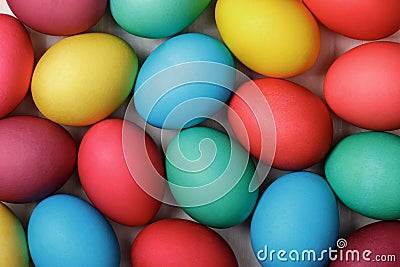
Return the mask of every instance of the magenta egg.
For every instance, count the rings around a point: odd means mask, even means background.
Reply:
[[[50,35],[68,36],[86,31],[97,23],[105,13],[108,0],[73,0],[65,1],[43,0],[7,0],[8,5],[14,14],[24,23],[31,28],[42,33]]]
[[[337,242],[337,252],[333,254],[329,267],[374,267],[378,266],[393,267],[398,267],[398,261],[400,258],[400,221],[379,221],[367,225],[351,233],[347,239],[339,239]]]
[[[70,134],[62,127],[46,119],[32,116],[13,116],[0,120],[0,201],[15,203],[23,203],[37,201],[51,194],[61,187],[69,178],[72,174],[76,164],[76,158],[77,150],[75,142]]]

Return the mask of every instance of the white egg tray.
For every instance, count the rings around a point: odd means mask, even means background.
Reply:
[[[320,24],[321,39],[322,39],[320,56],[313,67],[301,75],[287,79],[297,83],[307,88],[323,99],[323,86],[324,76],[328,68],[336,58],[348,50],[365,42],[348,38],[332,32]],[[160,44],[167,39],[148,39],[135,36],[128,33],[118,26],[108,10],[106,14],[89,32],[106,32],[120,37],[129,43],[134,49],[139,59],[139,64],[142,64],[146,57]],[[249,233],[249,225],[250,221],[248,218],[244,223],[228,229],[215,229],[231,246],[238,260],[240,267],[253,267],[260,266],[252,251]],[[132,242],[143,227],[129,227],[110,221],[118,237],[121,250],[121,267],[130,267],[130,250]],[[339,202],[340,220],[340,236],[345,237],[358,228],[375,221],[350,210]],[[214,8],[217,0],[213,0],[201,16],[183,32],[198,32],[207,34],[221,40],[216,27],[214,17]],[[63,37],[45,35],[28,28],[35,52],[35,62],[37,62],[44,52],[51,46]],[[364,130],[348,124],[332,114],[334,126],[334,136],[333,145],[344,137]],[[76,170],[69,180],[57,193],[67,193],[88,200],[80,185]],[[191,219],[180,208],[163,204],[155,217],[152,221],[173,217]],[[19,218],[26,229],[31,212],[37,203],[27,204],[7,204]],[[29,91],[27,97],[11,115],[33,115],[43,117],[34,105]],[[89,127],[64,127],[70,132],[78,143]],[[265,189],[272,181],[288,172],[271,169],[261,189]],[[237,69],[252,78],[257,78],[261,76],[249,70],[236,60]],[[116,111],[110,117],[123,118],[130,98]],[[147,127],[149,133],[160,145],[160,132],[157,128]],[[323,165],[319,163],[307,169],[307,170],[323,175]],[[2,0],[0,4],[0,13],[12,14],[6,2]],[[400,30],[398,32],[383,40],[400,42]],[[218,120],[226,122],[226,118],[217,113]],[[215,127],[214,123],[207,121],[206,126]],[[400,136],[400,129],[392,132]],[[172,136],[177,132],[172,131],[166,134]]]

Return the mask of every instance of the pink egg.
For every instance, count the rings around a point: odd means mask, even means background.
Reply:
[[[65,1],[43,0],[7,0],[8,5],[14,14],[24,23],[31,28],[42,33],[52,35],[71,35],[86,31],[97,23],[105,13],[108,0],[73,0]]]
[[[94,205],[105,215],[117,222],[126,225],[143,225],[153,218],[162,203],[158,200],[163,198],[165,181],[164,176],[164,164],[161,154],[153,140],[140,128],[134,124],[120,119],[106,119],[92,126],[85,135],[80,145],[78,155],[78,171],[81,183],[87,195]]]
[[[29,87],[34,64],[34,52],[29,34],[28,32],[20,22],[12,16],[4,14],[0,14],[0,118],[6,115],[12,111],[18,106],[25,96]]]
[[[400,123],[400,44],[393,42],[386,42],[380,41],[363,44],[348,51],[339,57],[330,67],[326,75],[324,83],[324,93],[325,99],[332,110],[337,115],[342,119],[356,126],[371,130],[382,131],[400,129]]]
[[[391,35],[400,29],[400,1],[398,0],[339,0],[303,0],[304,3],[318,19],[322,23],[331,30],[351,38],[365,40],[371,40],[380,39]]]
[[[328,110],[319,97],[300,85],[286,80],[273,78],[262,78],[245,83],[238,88],[235,95],[230,99],[228,114],[229,122],[235,135],[243,146],[254,156],[267,164],[271,164],[271,156],[273,156],[272,167],[284,170],[299,170],[310,167],[323,159],[330,148],[333,134],[332,121]],[[264,115],[267,108],[267,102],[271,111],[271,116]]]
[[[74,169],[76,161],[76,145],[71,135],[60,126],[46,119],[30,116],[14,116],[0,120],[0,201],[4,201],[14,203],[23,203],[37,201],[51,194],[61,187],[70,177]]]
[[[216,232],[205,226],[195,222],[183,219],[176,219],[170,218],[157,221],[145,227],[139,234],[134,241],[131,250],[131,263],[133,267],[157,267],[161,266],[168,267],[210,267],[214,266],[223,267],[239,267],[234,253],[228,243]]]

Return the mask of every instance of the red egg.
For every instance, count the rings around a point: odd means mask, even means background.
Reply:
[[[44,34],[64,36],[67,35],[71,35],[83,32],[95,25],[102,17],[105,13],[108,1],[106,0],[73,0],[65,1],[43,0],[6,0],[12,12],[24,23],[31,28]]]
[[[135,226],[142,225],[151,220],[159,209],[161,204],[159,200],[163,198],[165,178],[163,178],[164,172],[163,159],[154,141],[140,128],[134,124],[120,119],[106,119],[92,126],[84,136],[80,145],[78,156],[78,171],[82,187],[91,201],[104,215],[121,224]]]
[[[342,119],[362,128],[381,131],[399,129],[400,126],[400,44],[392,42],[372,42],[355,47],[341,56],[332,64],[327,73],[324,84],[324,93],[326,101],[332,110]]]
[[[161,267],[159,266],[168,267],[214,267],[237,267],[238,265],[236,258],[232,250],[226,241],[214,231],[207,227],[192,221],[181,219],[165,219],[153,223],[144,228],[135,239],[132,245],[131,254],[131,262],[133,267]]]
[[[400,1],[398,0],[339,0],[303,0],[304,3],[323,25],[336,32],[351,38],[363,40],[374,40],[383,38],[391,35],[400,29]]]
[[[347,239],[346,241],[337,241],[340,249],[335,254],[329,266],[332,267],[375,267],[379,266],[392,267],[399,267],[400,251],[400,221],[380,221],[365,226],[352,233]]]
[[[25,96],[28,90],[30,84],[34,63],[34,52],[29,34],[22,24],[18,20],[11,16],[4,14],[0,14],[0,118],[6,115],[12,111],[18,106]]]
[[[299,170],[309,167],[323,159],[330,147],[333,134],[332,121],[328,110],[320,98],[305,88],[295,83],[285,80],[270,78],[264,78],[245,83],[236,91],[229,104],[228,118],[233,131],[239,142],[257,158],[268,164],[272,163],[272,167],[287,170]],[[266,105],[262,102],[268,102],[272,115],[271,117],[261,114]],[[274,148],[276,142],[275,154],[272,162],[271,152]]]
[[[0,201],[16,203],[23,203],[37,201],[51,194],[61,187],[69,178],[72,174],[76,163],[76,144],[72,137],[64,128],[46,119],[30,116],[14,116],[0,120]]]

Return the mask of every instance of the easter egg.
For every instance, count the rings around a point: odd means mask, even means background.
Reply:
[[[258,203],[251,221],[250,232],[252,247],[255,255],[262,266],[274,267],[281,266],[324,266],[327,262],[329,249],[335,247],[339,229],[339,219],[338,208],[335,197],[329,186],[323,178],[316,174],[302,171],[287,174],[277,179],[266,189]]]
[[[318,26],[314,18],[301,1],[261,0],[250,1],[244,0],[219,0],[216,5],[215,12],[216,25],[221,36],[224,42],[231,51],[245,66],[258,73],[267,76],[279,78],[295,76],[309,69],[314,63],[319,55],[320,47],[320,34]]]
[[[71,135],[64,129],[58,125],[46,119],[30,116],[13,116],[0,120],[0,200],[15,203],[21,203],[37,201],[51,194],[61,187],[71,176],[75,167],[76,161],[76,145]]]
[[[8,5],[14,14],[25,24],[29,27],[44,34],[53,35],[71,35],[83,32],[95,25],[103,16],[106,10],[108,1],[106,0],[74,0],[64,1],[42,0],[7,0]]]
[[[226,241],[214,231],[202,225],[195,222],[183,219],[164,219],[155,222],[147,226],[141,231],[132,244],[131,253],[131,259],[132,267],[139,267],[141,266],[154,267],[162,266],[167,267],[183,267],[187,266],[196,267],[212,266],[225,267],[239,267],[236,258],[232,250]]]
[[[88,130],[81,141],[78,154],[78,172],[83,189],[93,204],[105,215],[117,222],[126,225],[143,225],[153,218],[161,204],[159,200],[163,198],[164,188],[164,166],[162,157],[154,141],[141,129],[132,123],[118,119],[107,119],[97,123]],[[146,188],[151,188],[151,191],[146,191]],[[147,187],[142,189],[143,185]]]
[[[400,176],[399,178],[400,168],[399,164],[400,156],[400,137],[396,135],[383,132],[362,132],[362,133],[351,135],[340,141],[334,148],[328,157],[325,166],[326,178],[340,200],[351,209],[370,218],[386,220],[400,219]]]
[[[108,116],[118,108],[126,99],[133,87],[138,67],[137,57],[133,49],[123,40],[113,35],[105,33],[85,33],[64,38],[48,49],[38,62],[33,74],[31,87],[33,99],[37,107],[47,118],[60,124],[72,126],[83,126],[92,124]]]
[[[118,24],[125,30],[132,34],[143,37],[150,38],[161,38],[173,35],[183,30],[195,21],[196,19],[204,10],[209,4],[211,0],[199,0],[195,1],[187,0],[152,0],[148,1],[132,0],[110,0],[110,6],[111,14]]]
[[[248,154],[238,143],[227,135],[214,129],[203,127],[193,127],[182,131],[168,144],[166,155],[166,173],[171,191],[178,204],[183,208],[186,213],[197,221],[205,225],[218,228],[227,228],[243,222],[254,209],[258,196],[258,188],[250,192],[249,188],[253,177],[257,179],[255,167]]]
[[[34,53],[30,37],[27,31],[19,21],[10,15],[0,14],[0,82],[0,118],[6,115],[12,111],[18,106],[25,96],[28,90],[30,83],[34,65]]]
[[[348,122],[359,127],[372,130],[381,131],[392,130],[400,128],[400,77],[399,73],[400,67],[400,44],[392,42],[372,42],[355,47],[342,55],[330,66],[326,75],[324,83],[324,92],[325,98],[329,106],[339,117]]]
[[[235,92],[229,103],[228,118],[233,131],[239,142],[257,158],[275,168],[287,170],[299,170],[312,166],[324,158],[330,147],[333,134],[333,127],[329,112],[319,97],[300,85],[289,81],[272,78],[263,78],[247,82],[240,86]],[[267,108],[261,99],[268,103],[272,116],[264,116],[262,111]],[[275,148],[275,155],[271,155]]]
[[[91,266],[103,266],[118,267],[120,263],[120,254],[118,241],[112,227],[102,214],[87,202],[77,197],[64,194],[59,194],[48,197],[39,203],[34,209],[29,220],[27,233],[28,237],[28,244],[31,257],[35,266],[41,266],[45,267],[56,266],[62,267]]]
[[[353,232],[350,235],[340,247],[341,251],[337,253],[333,260],[329,265],[329,267],[374,267],[380,265],[387,267],[398,267],[397,259],[400,257],[400,239],[398,238],[400,235],[400,221],[380,221],[369,224]]]
[[[229,99],[235,83],[235,72],[233,57],[225,46],[219,41],[210,36],[198,33],[188,33],[173,37],[160,45],[147,58],[139,71],[134,91],[134,105],[140,116],[148,123],[159,128],[172,129],[179,129],[195,125],[214,115],[225,103]]]
[[[400,12],[400,2],[397,0],[388,0],[384,1],[378,0],[365,0],[361,1],[357,0],[351,0],[344,2],[337,0],[322,1],[318,0],[303,0],[304,3],[318,19],[320,21],[328,28],[338,33],[354,39],[369,40],[381,39],[394,33],[400,29],[400,18],[398,15]]]
[[[27,244],[24,230],[19,220],[14,214],[7,206],[0,202],[0,252],[0,266],[27,267],[29,266],[29,257]]]

